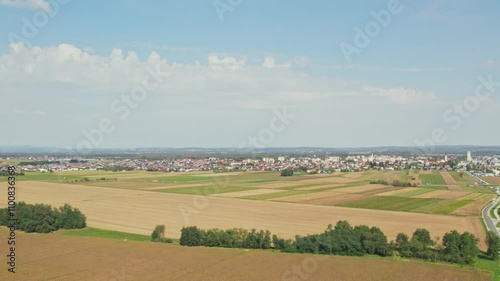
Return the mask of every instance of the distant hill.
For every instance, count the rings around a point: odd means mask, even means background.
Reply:
[[[464,155],[467,151],[471,151],[474,156],[481,155],[500,155],[500,146],[481,146],[462,145],[458,146],[437,146],[429,149],[407,146],[368,147],[346,148],[308,147],[276,147],[253,149],[255,148],[209,148],[193,147],[179,148],[159,147],[124,149],[95,149],[86,153],[80,153],[62,148],[50,147],[20,146],[0,146],[0,156],[46,155],[62,156],[83,155],[98,155],[102,156],[111,155],[141,155],[160,154],[184,156],[195,155],[219,156],[240,155],[263,155],[270,156],[279,155],[300,156],[345,155],[368,154],[388,154],[407,155],[434,154]]]

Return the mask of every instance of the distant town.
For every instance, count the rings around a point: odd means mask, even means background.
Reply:
[[[4,166],[8,163],[15,163],[20,171],[33,172],[52,172],[86,170],[125,171],[140,170],[166,172],[185,172],[208,171],[222,172],[245,171],[281,171],[285,169],[290,169],[311,174],[328,174],[336,172],[358,172],[370,170],[431,170],[454,171],[466,171],[476,176],[500,176],[500,156],[483,156],[473,157],[470,151],[465,154],[459,155],[409,156],[391,155],[376,155],[372,154],[347,156],[295,157],[280,156],[274,157],[250,157],[244,156],[236,158],[202,157],[184,158],[178,159],[165,157],[165,159],[151,159],[127,156],[78,158],[47,156],[21,157],[6,157],[0,158],[0,166]]]

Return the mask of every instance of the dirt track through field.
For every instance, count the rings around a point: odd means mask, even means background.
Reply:
[[[52,280],[67,281],[82,280],[95,281],[128,280],[155,281],[159,280],[176,281],[209,281],[232,280],[248,281],[303,280],[299,276],[307,276],[309,280],[338,280],[361,281],[396,280],[404,281],[429,280],[491,281],[491,274],[457,267],[428,264],[420,262],[332,256],[320,256],[292,254],[255,250],[208,248],[191,248],[157,243],[131,242],[92,238],[18,233],[20,244],[17,251],[17,271],[14,275],[6,270],[6,255],[0,255],[0,263],[2,267],[0,274],[0,280],[22,280],[31,281]],[[1,243],[0,252],[6,253],[8,243]],[[8,235],[6,228],[0,228],[0,238]]]
[[[380,227],[390,239],[394,239],[399,232],[410,234],[417,228],[427,228],[431,233],[431,237],[440,236],[453,229],[460,231],[469,231],[484,240],[485,232],[478,217],[459,217],[349,208],[309,205],[301,204],[213,197],[205,197],[134,190],[126,190],[44,182],[18,181],[18,201],[25,201],[29,203],[43,203],[60,206],[66,203],[78,208],[87,216],[89,226],[106,229],[149,235],[154,227],[159,224],[165,224],[167,237],[179,238],[182,226],[195,225],[202,228],[211,228],[216,227],[225,229],[235,227],[265,229],[285,238],[293,238],[296,234],[300,235],[323,232],[328,224],[334,224],[340,220],[347,220],[354,225],[363,224]],[[6,196],[1,196],[0,207],[6,207]],[[484,249],[485,245],[483,241],[480,246]]]

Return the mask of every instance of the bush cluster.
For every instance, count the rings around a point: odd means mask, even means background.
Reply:
[[[17,228],[28,233],[34,232],[41,233],[47,233],[61,229],[78,229],[86,227],[86,217],[78,209],[74,208],[67,204],[58,208],[53,208],[52,206],[43,204],[27,204],[24,202],[19,202],[16,206]],[[0,210],[0,225],[8,226],[9,220],[9,210],[6,208]]]

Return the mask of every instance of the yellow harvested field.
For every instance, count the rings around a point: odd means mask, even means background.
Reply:
[[[283,190],[273,189],[257,189],[253,190],[250,190],[234,192],[215,194],[214,194],[210,196],[220,197],[235,198],[249,196],[259,195],[266,194],[270,194],[274,193],[283,192]]]
[[[425,228],[429,230],[432,237],[441,236],[450,230],[469,231],[484,241],[485,233],[480,220],[476,217],[453,217],[449,216],[349,208],[300,204],[215,197],[206,197],[135,190],[105,188],[89,186],[43,182],[24,181],[18,183],[18,201],[24,201],[28,203],[42,203],[60,206],[67,203],[81,210],[87,217],[88,226],[132,233],[149,235],[154,227],[159,224],[166,224],[166,237],[179,238],[181,227],[193,225],[203,228],[211,228],[216,227],[224,229],[238,227],[248,229],[268,229],[274,234],[287,238],[293,238],[296,234],[301,235],[323,232],[328,224],[334,224],[340,220],[347,220],[354,225],[363,224],[380,227],[390,239],[394,239],[399,232],[410,234],[417,228]],[[6,196],[1,196],[0,207],[6,207]],[[485,244],[481,241],[481,248],[485,249]]]
[[[457,199],[459,198],[464,199],[464,197],[469,195],[472,193],[468,192],[456,191],[441,190],[437,190],[435,191],[434,191],[414,196],[416,198],[426,198],[447,199]]]
[[[308,254],[290,254],[259,250],[230,249],[197,247],[193,248],[169,244],[119,241],[115,240],[84,237],[75,237],[18,233],[18,238],[22,244],[18,248],[17,273],[7,272],[6,255],[0,255],[0,262],[4,268],[0,273],[0,280],[14,280],[37,281],[47,280],[72,281],[76,280],[99,281],[121,280],[126,281],[140,280],[145,281],[209,281],[232,280],[248,281],[303,280],[299,277],[307,276],[309,280],[338,280],[361,281],[396,280],[403,281],[426,280],[438,280],[491,281],[491,273],[467,268],[401,260],[332,256],[316,256]],[[7,243],[1,243],[0,252],[7,253]],[[0,231],[0,237],[7,237],[7,229],[2,227]]]

